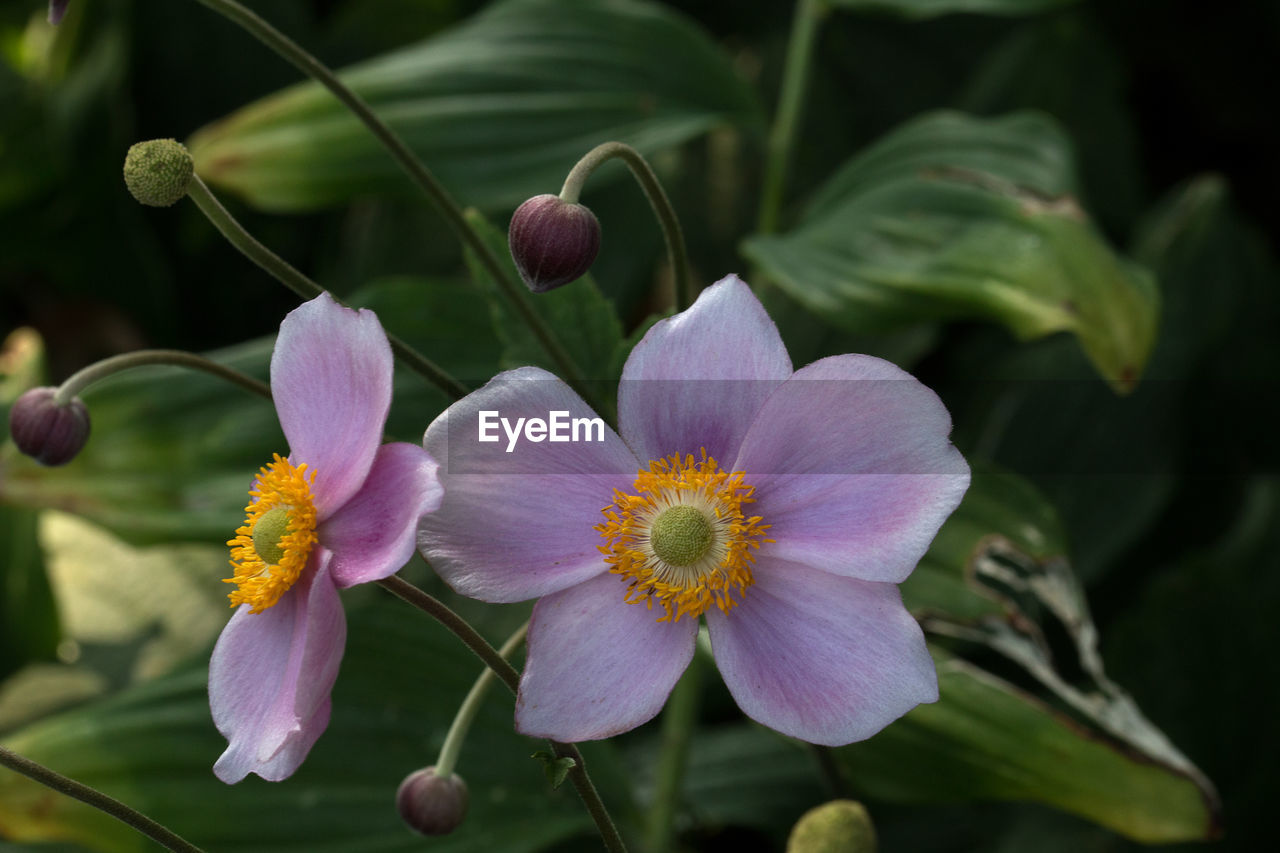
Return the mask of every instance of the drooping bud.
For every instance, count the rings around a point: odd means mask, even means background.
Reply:
[[[410,774],[401,782],[396,797],[397,810],[407,826],[424,835],[444,835],[450,833],[459,826],[465,817],[468,805],[468,791],[465,782],[456,774],[441,776],[436,774],[434,767],[427,767]]]
[[[71,461],[87,443],[90,430],[90,420],[87,408],[78,397],[63,406],[55,401],[56,388],[42,387],[29,390],[17,398],[10,410],[10,433],[20,451],[46,466],[59,466]]]
[[[786,848],[787,853],[876,853],[877,839],[871,819],[862,804],[851,800],[835,800],[812,809],[804,814],[792,829]]]
[[[509,230],[509,248],[523,281],[535,293],[545,292],[577,279],[587,272],[597,256],[600,244],[600,226],[594,214],[584,205],[564,201],[556,195],[544,194],[532,198],[520,205],[513,215]]]
[[[59,25],[65,14],[69,0],[49,0],[48,20],[51,25]]]
[[[160,139],[136,143],[128,150],[123,170],[125,183],[136,200],[145,205],[160,207],[171,206],[185,196],[194,172],[193,158],[184,146],[172,139]]]

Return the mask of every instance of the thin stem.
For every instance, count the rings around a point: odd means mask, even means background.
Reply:
[[[573,168],[567,177],[560,194],[561,200],[575,204],[586,180],[597,167],[612,158],[619,158],[626,164],[642,188],[658,220],[665,240],[669,261],[675,277],[675,305],[677,312],[686,309],[695,297],[683,233],[676,213],[655,173],[641,154],[629,145],[615,141],[601,144],[585,155]]]
[[[195,846],[161,824],[123,803],[95,789],[69,778],[0,746],[0,764],[13,770],[47,787],[85,803],[125,823],[170,850],[182,853],[202,853],[201,848]]]
[[[849,799],[852,795],[845,775],[831,748],[823,745],[809,744],[817,761],[829,797],[833,799]]]
[[[479,657],[514,694],[519,692],[519,674],[504,657],[487,642],[470,624],[440,601],[402,578],[395,575],[377,582],[380,586],[431,616],[452,632]],[[587,771],[585,761],[575,745],[551,742],[552,750],[557,757],[569,757],[575,762],[569,776],[594,821],[607,849],[613,853],[625,853],[626,848]]]
[[[287,286],[302,299],[309,300],[327,291],[254,238],[226,209],[198,176],[192,176],[188,189],[188,195],[212,223],[234,247],[265,271]],[[447,372],[396,336],[388,332],[387,336],[393,352],[407,365],[455,400],[460,399],[469,393],[468,389]]]
[[[231,368],[199,355],[185,351],[160,349],[136,351],[113,356],[85,367],[66,380],[56,391],[53,401],[59,405],[66,405],[88,387],[98,381],[111,375],[137,367],[160,365],[184,367],[203,371],[233,383],[249,391],[271,399],[271,389],[264,383]]]
[[[822,0],[798,0],[792,26],[776,115],[768,140],[757,229],[762,234],[772,233],[777,229],[787,172],[811,67],[811,57],[819,25],[827,10]]]
[[[436,774],[443,777],[452,773],[462,746],[476,714],[495,677],[492,669],[486,666],[478,677],[459,708],[444,741],[434,766]],[[527,621],[512,634],[497,652],[504,659],[509,658],[524,640],[528,629]]]
[[[580,370],[551,328],[525,301],[523,288],[466,219],[460,207],[443,186],[393,130],[380,119],[363,99],[344,84],[338,76],[317,59],[258,15],[233,0],[198,0],[203,4],[237,24],[298,69],[322,85],[363,123],[370,132],[386,149],[417,186],[424,192],[464,245],[475,253],[485,269],[512,303],[569,384],[591,404],[595,401]]]
[[[662,853],[671,847],[677,810],[687,761],[689,745],[697,714],[702,665],[695,654],[685,673],[677,684],[664,711],[662,726],[662,745],[658,765],[654,797],[649,816],[649,850],[653,853]]]

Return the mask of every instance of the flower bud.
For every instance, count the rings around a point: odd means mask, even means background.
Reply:
[[[415,771],[405,778],[399,787],[396,797],[397,810],[407,826],[424,835],[444,835],[452,832],[464,819],[468,804],[468,793],[466,783],[456,774],[438,777],[433,766]]]
[[[555,195],[543,194],[529,199],[517,208],[512,218],[509,231],[509,245],[511,253],[523,281],[535,293],[545,292],[574,280],[586,273],[596,258],[600,243],[600,226],[594,214],[584,205],[564,201]]]
[[[180,200],[186,193],[194,171],[193,159],[185,147],[172,139],[160,139],[136,143],[128,150],[123,170],[125,183],[136,200],[145,205],[160,207],[168,207]]]
[[[48,11],[48,20],[50,24],[55,25],[59,24],[64,17],[69,0],[50,0]]]
[[[87,408],[78,397],[63,406],[55,401],[56,388],[39,386],[24,393],[12,405],[9,416],[11,436],[21,452],[48,466],[59,466],[71,461],[87,443],[90,430],[90,421]]]
[[[793,828],[787,842],[786,853],[875,853],[877,846],[875,831],[867,811],[860,803],[850,800],[835,800],[814,808],[804,814]]]

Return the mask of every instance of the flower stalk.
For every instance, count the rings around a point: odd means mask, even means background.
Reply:
[[[211,222],[236,249],[303,299],[310,300],[325,292],[323,288],[257,240],[232,216],[198,176],[192,176],[186,193]],[[441,367],[396,336],[387,331],[387,337],[393,352],[399,359],[453,399],[460,399],[468,393],[468,389]]]
[[[380,119],[363,99],[343,83],[337,75],[315,57],[255,13],[234,0],[197,0],[240,26],[280,56],[323,86],[362,122],[433,204],[465,247],[475,253],[481,264],[510,301],[571,386],[588,401],[594,399],[581,371],[552,329],[525,299],[521,287],[485,241],[467,221],[461,208],[439,181],[390,127]],[[396,339],[391,337],[393,348],[401,356]]]
[[[662,231],[675,281],[675,306],[677,311],[683,311],[692,303],[694,296],[685,240],[677,215],[653,169],[640,153],[632,147],[620,142],[605,142],[591,150],[573,167],[566,179],[560,193],[561,200],[570,203],[577,203],[583,185],[596,168],[613,158],[621,159],[628,167],[640,185],[653,210]]]
[[[664,851],[670,849],[674,831],[676,815],[680,801],[682,783],[686,767],[690,742],[698,711],[701,674],[699,656],[695,654],[684,674],[676,685],[663,713],[661,752],[659,756],[654,797],[649,814],[649,850]]]
[[[789,41],[777,111],[768,137],[757,229],[760,234],[770,234],[777,230],[789,163],[810,75],[812,53],[820,23],[826,12],[826,7],[822,0],[798,0]]]
[[[453,772],[460,751],[475,716],[495,678],[495,672],[487,666],[478,677],[457,712],[434,765],[437,776],[447,777]],[[524,640],[528,629],[527,621],[511,635],[497,652],[504,659],[509,658]]]
[[[513,666],[467,622],[445,604],[397,575],[378,581],[383,588],[437,620],[467,645],[514,694],[518,692],[520,676]],[[556,757],[569,757],[575,762],[569,777],[596,825],[606,847],[612,853],[625,853],[626,848],[617,829],[587,771],[584,759],[575,745],[552,741],[551,746]]]
[[[168,849],[177,853],[202,853],[201,849],[158,822],[118,800],[91,787],[62,775],[51,769],[0,746],[0,764],[33,780],[53,790],[76,799],[117,819]]]
[[[64,381],[55,392],[54,401],[60,405],[67,405],[85,389],[96,382],[114,374],[138,367],[159,365],[183,367],[203,371],[271,400],[271,392],[266,384],[243,373],[199,355],[181,350],[156,349],[136,351],[113,356],[85,367]]]

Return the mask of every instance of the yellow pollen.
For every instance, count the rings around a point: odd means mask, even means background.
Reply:
[[[606,521],[594,527],[606,541],[599,547],[612,572],[629,581],[625,602],[652,607],[656,600],[665,612],[657,621],[678,621],[683,616],[697,618],[713,605],[727,613],[752,583],[753,549],[758,549],[768,528],[759,516],[746,517],[741,507],[754,501],[753,488],[743,482],[743,472],[725,472],[703,450],[699,462],[691,455],[674,455],[655,461],[637,473],[632,495],[615,490],[613,503],[602,510]]]
[[[250,493],[251,501],[246,508],[246,520],[229,543],[234,576],[223,581],[239,587],[228,595],[232,607],[247,603],[251,605],[251,613],[260,613],[276,604],[280,598],[298,579],[305,568],[311,549],[316,542],[316,511],[310,491],[316,472],[309,472],[305,463],[296,467],[278,454],[274,454],[274,461],[261,469],[258,479]]]

